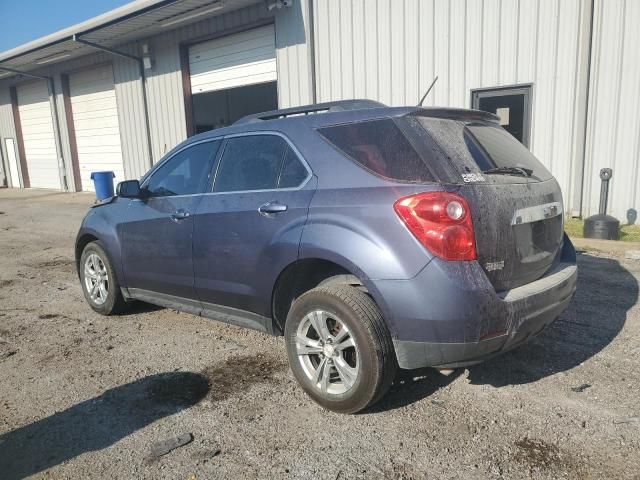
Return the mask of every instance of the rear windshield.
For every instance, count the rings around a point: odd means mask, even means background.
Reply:
[[[496,168],[507,167],[517,167],[533,171],[531,177],[535,180],[548,180],[551,175],[541,162],[524,146],[509,133],[501,127],[496,125],[485,123],[463,122],[459,121],[426,117],[416,117],[420,123],[442,149],[457,169],[463,174],[468,172],[479,173]]]
[[[416,183],[434,182],[434,178],[425,164],[393,120],[389,119],[381,119],[319,128],[318,132],[338,149],[356,163],[367,170],[375,174],[394,181]]]

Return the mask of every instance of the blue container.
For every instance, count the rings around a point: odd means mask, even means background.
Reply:
[[[114,196],[114,189],[113,180],[115,177],[114,171],[102,171],[100,172],[92,172],[90,177],[94,184],[96,196],[99,201],[109,198]]]

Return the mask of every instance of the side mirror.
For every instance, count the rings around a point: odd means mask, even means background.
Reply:
[[[138,180],[129,180],[118,183],[116,190],[116,195],[120,197],[127,198],[137,198],[141,197],[141,189],[140,184]]]

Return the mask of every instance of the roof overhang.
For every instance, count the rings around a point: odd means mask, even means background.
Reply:
[[[264,2],[262,0],[138,0],[86,21],[7,51],[0,53],[0,66],[26,72],[83,56],[97,51],[93,47],[74,41],[74,37],[108,48],[113,48],[130,42],[166,32],[185,25],[223,14],[255,4]],[[11,72],[4,72],[0,71],[0,80],[15,74]]]

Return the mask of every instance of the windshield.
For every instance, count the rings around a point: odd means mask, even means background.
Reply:
[[[522,181],[522,177],[530,177],[535,181],[547,180],[552,176],[545,167],[531,152],[500,126],[489,123],[468,122],[446,119],[418,116],[418,121],[444,152],[452,164],[464,178],[468,174],[478,173],[486,177],[496,175],[511,177],[513,181]]]

